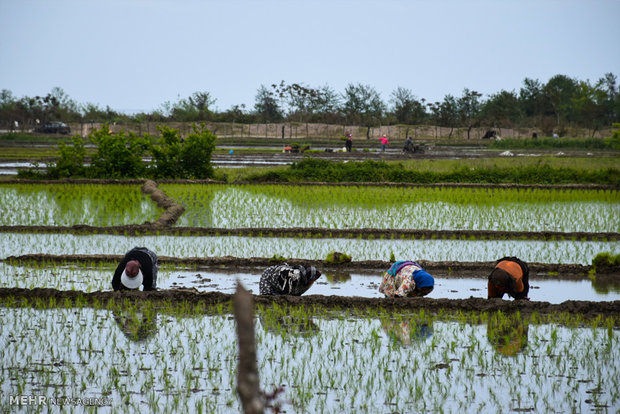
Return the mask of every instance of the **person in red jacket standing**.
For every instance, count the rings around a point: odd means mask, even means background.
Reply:
[[[504,257],[497,261],[495,267],[488,278],[488,298],[501,298],[506,294],[516,299],[530,299],[527,297],[529,290],[529,269],[526,263],[515,257]]]

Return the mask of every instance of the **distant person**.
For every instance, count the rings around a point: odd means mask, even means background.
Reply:
[[[378,291],[382,293],[387,297],[406,297],[427,296],[434,288],[434,278],[418,264],[412,261],[397,261],[383,274],[383,278]]]
[[[352,136],[349,132],[347,135],[346,133],[346,140],[345,142],[346,152],[351,152],[352,150]]]
[[[403,151],[406,152],[411,152],[411,153],[415,152],[415,147],[413,141],[414,140],[410,137],[407,137],[404,144]]]
[[[384,135],[378,139],[381,141],[381,146],[383,153],[388,145],[389,147],[389,142],[388,138]]]
[[[136,290],[143,286],[143,291],[149,291],[156,290],[156,283],[158,268],[158,258],[156,254],[150,250],[144,247],[135,247],[127,252],[115,271],[112,281],[112,286],[114,291],[125,290]]]
[[[504,294],[507,294],[515,299],[523,299],[530,300],[527,296],[529,291],[529,268],[526,263],[515,257],[505,257],[498,260],[493,270],[488,278],[488,298],[503,298]]]
[[[299,296],[306,292],[321,275],[321,272],[317,270],[314,266],[304,265],[290,265],[286,263],[271,266],[266,269],[261,276],[259,287],[260,295],[286,295]]]

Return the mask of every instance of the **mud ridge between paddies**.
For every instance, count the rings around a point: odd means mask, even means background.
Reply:
[[[549,314],[565,313],[582,315],[587,318],[620,315],[620,301],[606,302],[576,301],[566,301],[559,304],[524,300],[520,301],[476,298],[462,299],[404,298],[371,298],[312,295],[302,296],[263,296],[253,295],[254,304],[272,305],[317,306],[338,310],[353,309],[362,309],[407,310],[422,310],[433,312],[447,311],[478,312],[511,312]],[[88,293],[79,291],[66,291],[43,288],[28,289],[18,288],[0,288],[0,304],[4,306],[36,306],[37,301],[49,304],[49,300],[53,298],[58,306],[86,305],[91,306],[105,306],[110,302],[121,305],[127,301],[138,304],[146,301],[164,306],[174,303],[186,303],[192,305],[208,305],[227,304],[232,301],[233,295],[219,292],[200,293],[192,290],[165,290],[149,292],[133,291],[124,292],[100,291]]]
[[[197,236],[229,236],[262,237],[313,238],[350,238],[373,239],[416,239],[429,240],[434,239],[447,240],[451,239],[488,240],[539,240],[544,241],[567,240],[596,241],[615,241],[620,240],[620,232],[566,232],[544,231],[513,231],[473,230],[435,230],[413,229],[340,229],[297,227],[283,228],[235,228],[229,229],[221,228],[185,227],[179,226],[173,227],[157,223],[149,223],[106,227],[85,225],[61,226],[27,226],[23,225],[7,226],[0,226],[0,233],[31,233],[102,234],[135,236],[146,235]]]
[[[231,185],[250,184],[296,186],[336,186],[369,187],[414,187],[477,188],[502,189],[546,189],[569,190],[620,190],[619,186],[610,184],[606,185],[600,184],[527,184],[505,183],[405,183],[383,182],[265,182],[242,181],[236,182],[227,182],[208,179],[158,179],[155,184],[204,184]],[[54,180],[38,180],[7,177],[0,177],[0,183],[7,184],[100,184],[128,184],[143,185],[149,179],[101,179],[69,178]]]
[[[182,258],[163,256],[159,256],[159,266],[177,266],[185,268],[199,268],[203,269],[214,268],[221,272],[233,273],[245,270],[251,270],[262,269],[280,262],[271,258],[252,257],[248,258],[240,258],[231,256],[217,257],[188,257]],[[116,265],[123,259],[123,255],[85,255],[81,254],[69,255],[29,254],[30,255],[12,256],[0,260],[9,264],[38,263],[54,263],[63,265],[68,263],[92,265],[98,263],[104,263],[112,266]],[[419,264],[429,271],[434,272],[440,272],[445,277],[457,278],[470,277],[486,277],[496,262],[470,262],[448,261],[436,262],[424,260],[418,260]],[[287,263],[307,263],[328,272],[338,273],[355,272],[380,275],[392,264],[388,261],[373,260],[365,261],[354,261],[342,263],[331,263],[320,260],[312,260],[296,258],[286,258]],[[531,275],[547,277],[551,279],[580,280],[588,278],[591,270],[592,266],[577,264],[554,264],[530,262],[529,266]],[[613,268],[603,274],[597,274],[598,277],[620,281],[620,275],[617,268]]]

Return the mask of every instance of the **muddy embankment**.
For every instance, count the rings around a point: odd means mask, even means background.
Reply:
[[[177,266],[183,268],[215,269],[219,272],[233,273],[264,268],[279,263],[272,258],[253,257],[249,258],[241,258],[229,256],[221,257],[190,257],[182,258],[163,256],[159,256],[159,266]],[[11,264],[35,262],[39,263],[76,264],[84,264],[103,263],[116,264],[124,257],[120,255],[85,255],[81,254],[69,255],[30,254],[18,256],[10,256],[0,261]],[[312,260],[296,258],[286,258],[287,263],[305,263],[315,266],[325,272],[344,273],[380,274],[392,264],[387,261],[374,260],[368,261],[353,261],[345,263],[331,263],[321,260]],[[419,264],[429,271],[438,272],[447,277],[461,278],[466,277],[480,277],[480,275],[487,275],[494,266],[495,262],[468,262],[448,261],[438,262],[419,260]],[[531,275],[548,276],[554,279],[578,280],[587,278],[592,267],[578,264],[560,264],[538,263],[528,263]],[[610,273],[613,275],[617,269],[613,269]]]
[[[275,297],[254,295],[253,299],[256,304],[270,305],[275,303],[280,305],[319,306],[341,310],[346,309],[361,309],[410,310],[414,311],[422,309],[432,312],[447,311],[480,312],[494,312],[492,311],[550,314],[562,313],[577,314],[587,318],[602,316],[620,316],[620,301],[607,302],[569,301],[558,304],[546,302],[474,298],[464,299],[402,298],[397,299],[326,296],[315,295],[299,296],[279,296]],[[231,302],[233,295],[216,292],[199,293],[191,290],[172,290],[149,292],[132,291],[128,292],[96,292],[88,293],[77,291],[64,291],[42,288],[31,289],[13,288],[1,288],[0,293],[0,301],[11,303],[24,303],[33,304],[38,300],[48,300],[53,297],[57,303],[78,303],[90,306],[106,306],[110,301],[121,304],[127,301],[134,303],[147,301],[164,306],[174,303],[180,303],[212,305]]]

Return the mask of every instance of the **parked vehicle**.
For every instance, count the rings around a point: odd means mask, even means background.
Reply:
[[[70,134],[70,127],[66,124],[62,122],[56,122],[49,122],[35,128],[34,132],[45,133],[51,133]]]

